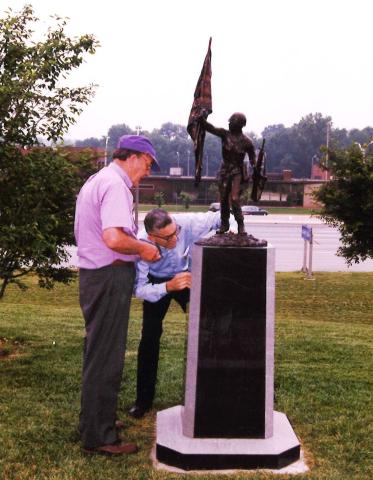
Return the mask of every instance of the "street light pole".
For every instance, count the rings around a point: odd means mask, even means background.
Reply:
[[[187,153],[187,174],[188,178],[190,174],[189,167],[189,162],[190,152],[188,148]]]
[[[138,226],[138,215],[139,197],[139,188],[138,184],[135,188],[135,224],[137,228]],[[138,125],[136,126],[135,127],[136,131],[136,135],[140,135],[142,128],[142,127]]]
[[[108,141],[110,137],[107,134],[105,141],[105,153],[104,162],[104,166],[107,166],[107,153]]]
[[[310,177],[312,180],[313,176],[314,164],[318,161],[318,157],[315,153],[312,157],[311,162],[311,173]]]
[[[330,131],[331,123],[332,122],[328,121],[326,127],[327,125],[326,136],[326,153],[325,164],[326,168],[325,173],[325,180],[329,179],[328,178],[328,169],[327,171],[329,164],[329,151],[330,135]]]
[[[327,148],[329,148],[330,134],[330,123],[328,120],[327,124],[326,139],[326,144]]]
[[[142,127],[138,125],[136,127],[135,125],[136,135],[140,135],[140,133],[142,129]]]

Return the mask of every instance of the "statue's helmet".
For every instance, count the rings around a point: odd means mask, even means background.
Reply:
[[[244,114],[238,112],[234,112],[229,119],[229,125],[233,127],[239,128],[243,128],[246,124],[246,118]]]

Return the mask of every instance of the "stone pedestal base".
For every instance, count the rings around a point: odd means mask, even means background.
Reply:
[[[184,406],[177,406],[158,412],[157,417],[156,457],[158,461],[185,470],[214,470],[237,469],[256,469],[260,468],[273,469],[280,469],[300,459],[300,444],[285,414],[275,411],[273,422],[273,437],[262,439],[255,439],[193,438],[183,435],[182,420]]]
[[[183,434],[190,437],[201,438],[263,439],[271,437],[273,432],[274,365],[275,261],[275,250],[270,246],[265,248],[235,247],[212,247],[194,244],[192,255],[192,285],[190,303],[188,331],[188,345],[183,423]]]

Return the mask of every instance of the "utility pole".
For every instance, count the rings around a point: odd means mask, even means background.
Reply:
[[[329,152],[330,134],[331,123],[332,122],[328,121],[326,127],[327,127],[326,134],[326,149],[327,149],[326,153],[325,164],[326,168],[325,173],[325,180],[328,180],[328,176],[329,158]]]
[[[137,228],[138,226],[138,216],[139,198],[139,186],[136,186],[135,189],[135,224]],[[135,125],[136,135],[140,135],[142,128],[142,127],[138,125],[136,127]]]
[[[319,159],[317,155],[315,153],[312,157],[311,162],[311,173],[310,177],[312,180],[313,176],[314,164],[319,162]]]
[[[136,135],[140,135],[140,133],[142,129],[142,127],[138,125],[136,127],[135,125]]]
[[[108,145],[108,141],[110,137],[107,134],[105,141],[105,153],[104,162],[104,166],[107,166],[107,153]]]

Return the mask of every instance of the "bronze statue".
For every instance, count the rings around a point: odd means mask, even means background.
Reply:
[[[253,190],[251,196],[254,202],[259,201],[266,181],[265,166],[264,141],[258,156],[258,162],[256,162],[255,148],[250,138],[243,134],[242,129],[246,124],[246,117],[241,113],[234,113],[229,120],[229,130],[215,127],[206,120],[212,109],[211,80],[211,37],[207,52],[194,94],[194,100],[189,116],[187,130],[193,141],[196,165],[195,172],[195,183],[197,187],[201,179],[203,151],[206,131],[221,138],[222,142],[222,155],[223,159],[218,176],[218,185],[220,194],[221,212],[221,226],[216,235],[208,239],[202,240],[203,244],[221,246],[254,246],[259,247],[267,245],[266,240],[259,240],[245,232],[244,221],[240,203],[240,196],[249,179],[247,167],[244,161],[245,155],[248,154],[250,162],[254,168],[253,181]],[[238,236],[232,233],[221,235],[229,231],[229,223],[230,207],[238,225]]]
[[[244,114],[240,113],[234,113],[229,120],[229,130],[222,128],[217,128],[203,119],[203,125],[206,131],[221,138],[222,142],[222,162],[218,175],[218,184],[220,196],[221,220],[221,226],[217,233],[223,234],[229,230],[229,224],[230,206],[238,226],[238,234],[245,234],[244,220],[240,204],[240,199],[243,185],[248,182],[248,173],[246,164],[244,162],[245,155],[248,154],[251,165],[255,168],[256,162],[256,158],[255,149],[252,140],[242,133],[242,129],[246,124],[246,118]]]

